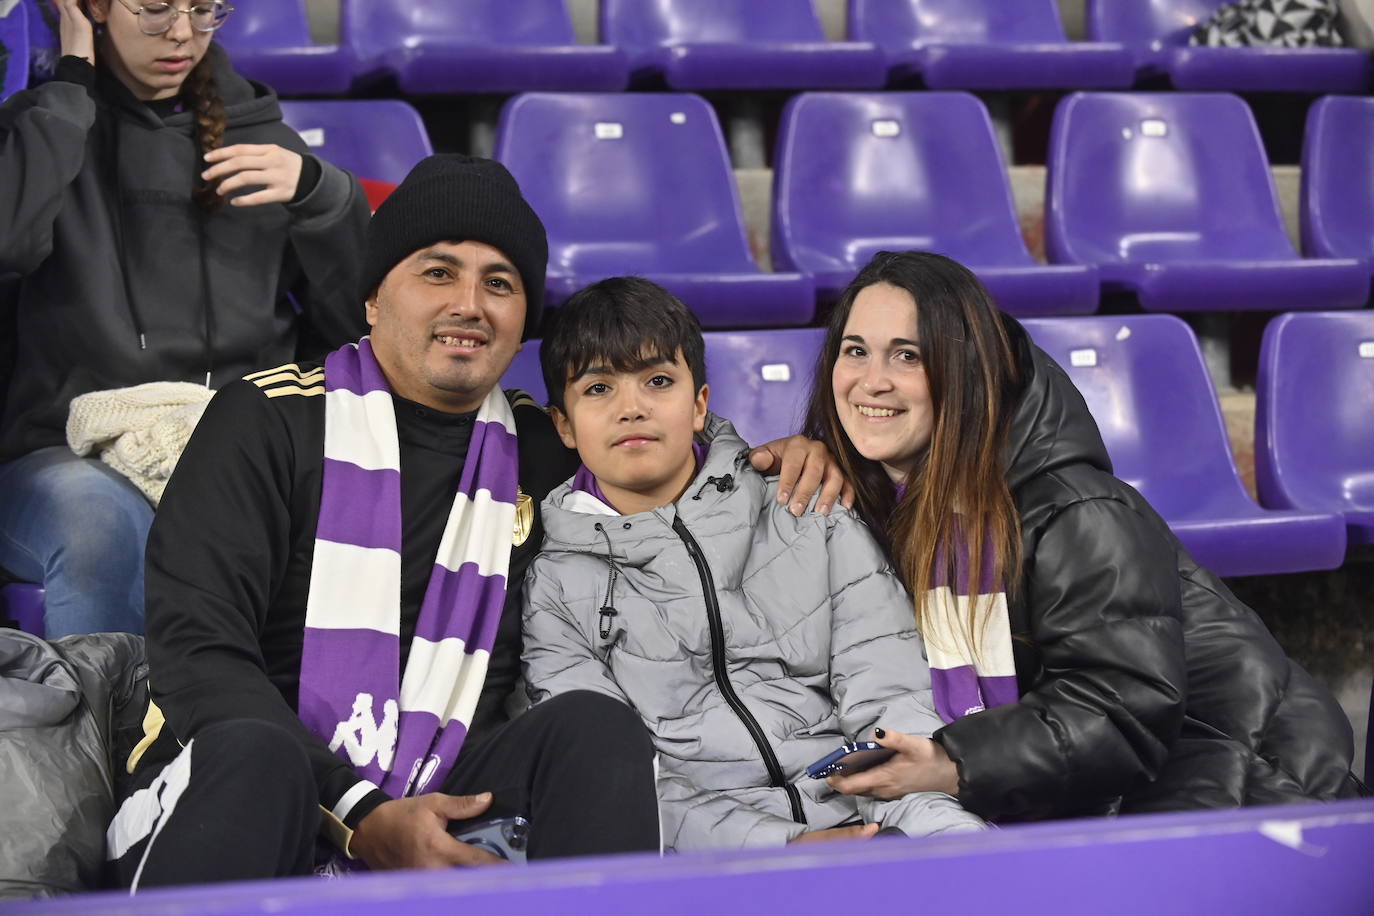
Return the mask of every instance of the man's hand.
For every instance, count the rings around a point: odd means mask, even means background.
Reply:
[[[837,497],[845,507],[852,507],[855,496],[854,486],[842,475],[839,467],[824,444],[799,434],[767,443],[752,450],[749,457],[753,466],[762,473],[779,475],[777,498],[779,504],[790,504],[789,511],[795,516],[800,516],[813,495],[819,494],[815,511],[828,515]]]
[[[911,736],[892,730],[887,730],[879,734],[875,731],[874,740],[886,747],[893,748],[898,752],[892,758],[866,770],[849,775],[839,774],[826,778],[831,787],[842,794],[861,795],[882,800],[896,799],[913,792],[934,791],[957,796],[959,787],[958,769],[941,745],[931,739]]]
[[[474,817],[489,809],[492,798],[490,792],[474,796],[454,796],[437,793],[427,794],[384,802],[360,820],[349,845],[350,851],[373,869],[429,868],[497,864],[504,864],[504,860],[482,849],[459,842],[448,833],[448,821]]]
[[[62,56],[73,56],[85,59],[91,64],[95,63],[93,28],[82,7],[82,0],[55,0],[59,15],[59,37]]]
[[[302,169],[302,157],[297,153],[272,144],[237,144],[209,151],[203,158],[212,165],[201,173],[202,179],[212,182],[222,178],[216,190],[221,196],[244,187],[260,187],[257,191],[232,198],[229,203],[234,206],[252,206],[270,203],[286,203],[294,198]]]
[[[879,824],[852,825],[805,832],[792,839],[789,844],[809,843],[871,838],[879,831]]]

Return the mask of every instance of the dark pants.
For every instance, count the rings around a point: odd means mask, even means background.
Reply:
[[[277,726],[253,720],[231,720],[203,730],[172,763],[137,780],[106,838],[114,879],[120,886],[142,887],[305,874],[312,870],[320,815],[315,784],[306,755],[292,735]],[[619,701],[582,690],[559,696],[535,707],[474,745],[465,745],[441,791],[459,796],[492,791],[492,808],[482,819],[520,813],[530,821],[528,856],[532,859],[659,849],[660,838],[650,739],[635,713]]]

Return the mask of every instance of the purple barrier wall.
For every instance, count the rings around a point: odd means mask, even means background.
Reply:
[[[613,857],[474,871],[379,874],[329,882],[298,879],[145,892],[134,898],[109,893],[17,906],[6,912],[44,914],[255,914],[377,916],[381,914],[531,916],[558,914],[714,916],[763,912],[792,916],[862,912],[890,914],[913,912],[962,916],[1039,913],[1150,916],[1179,912],[1268,914],[1318,912],[1331,916],[1374,913],[1374,799],[1319,805],[1146,816],[1016,827],[979,835],[919,840],[884,840],[739,853]]]

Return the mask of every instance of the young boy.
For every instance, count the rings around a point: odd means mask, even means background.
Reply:
[[[670,293],[641,278],[613,278],[588,287],[569,299],[540,353],[553,419],[563,441],[578,451],[583,467],[544,502],[545,542],[526,577],[524,624],[526,678],[535,703],[572,690],[594,690],[623,700],[636,710],[652,734],[659,757],[660,809],[665,847],[680,849],[779,845],[797,839],[871,835],[883,824],[913,835],[982,828],[983,822],[942,793],[918,793],[887,802],[845,796],[806,776],[806,766],[877,726],[927,736],[941,724],[931,704],[930,678],[909,601],[866,528],[845,510],[794,517],[774,499],[776,483],[752,470],[744,443],[726,420],[708,414],[702,335],[696,318]]]

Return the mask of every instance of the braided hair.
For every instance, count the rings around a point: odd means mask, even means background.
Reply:
[[[195,137],[199,156],[221,147],[226,127],[223,103],[212,70],[211,57],[207,54],[188,75],[181,87],[180,96],[183,102],[194,114],[196,125]],[[217,193],[217,184],[200,179],[198,172],[192,194],[194,201],[206,211],[213,211],[223,206],[224,198]]]

